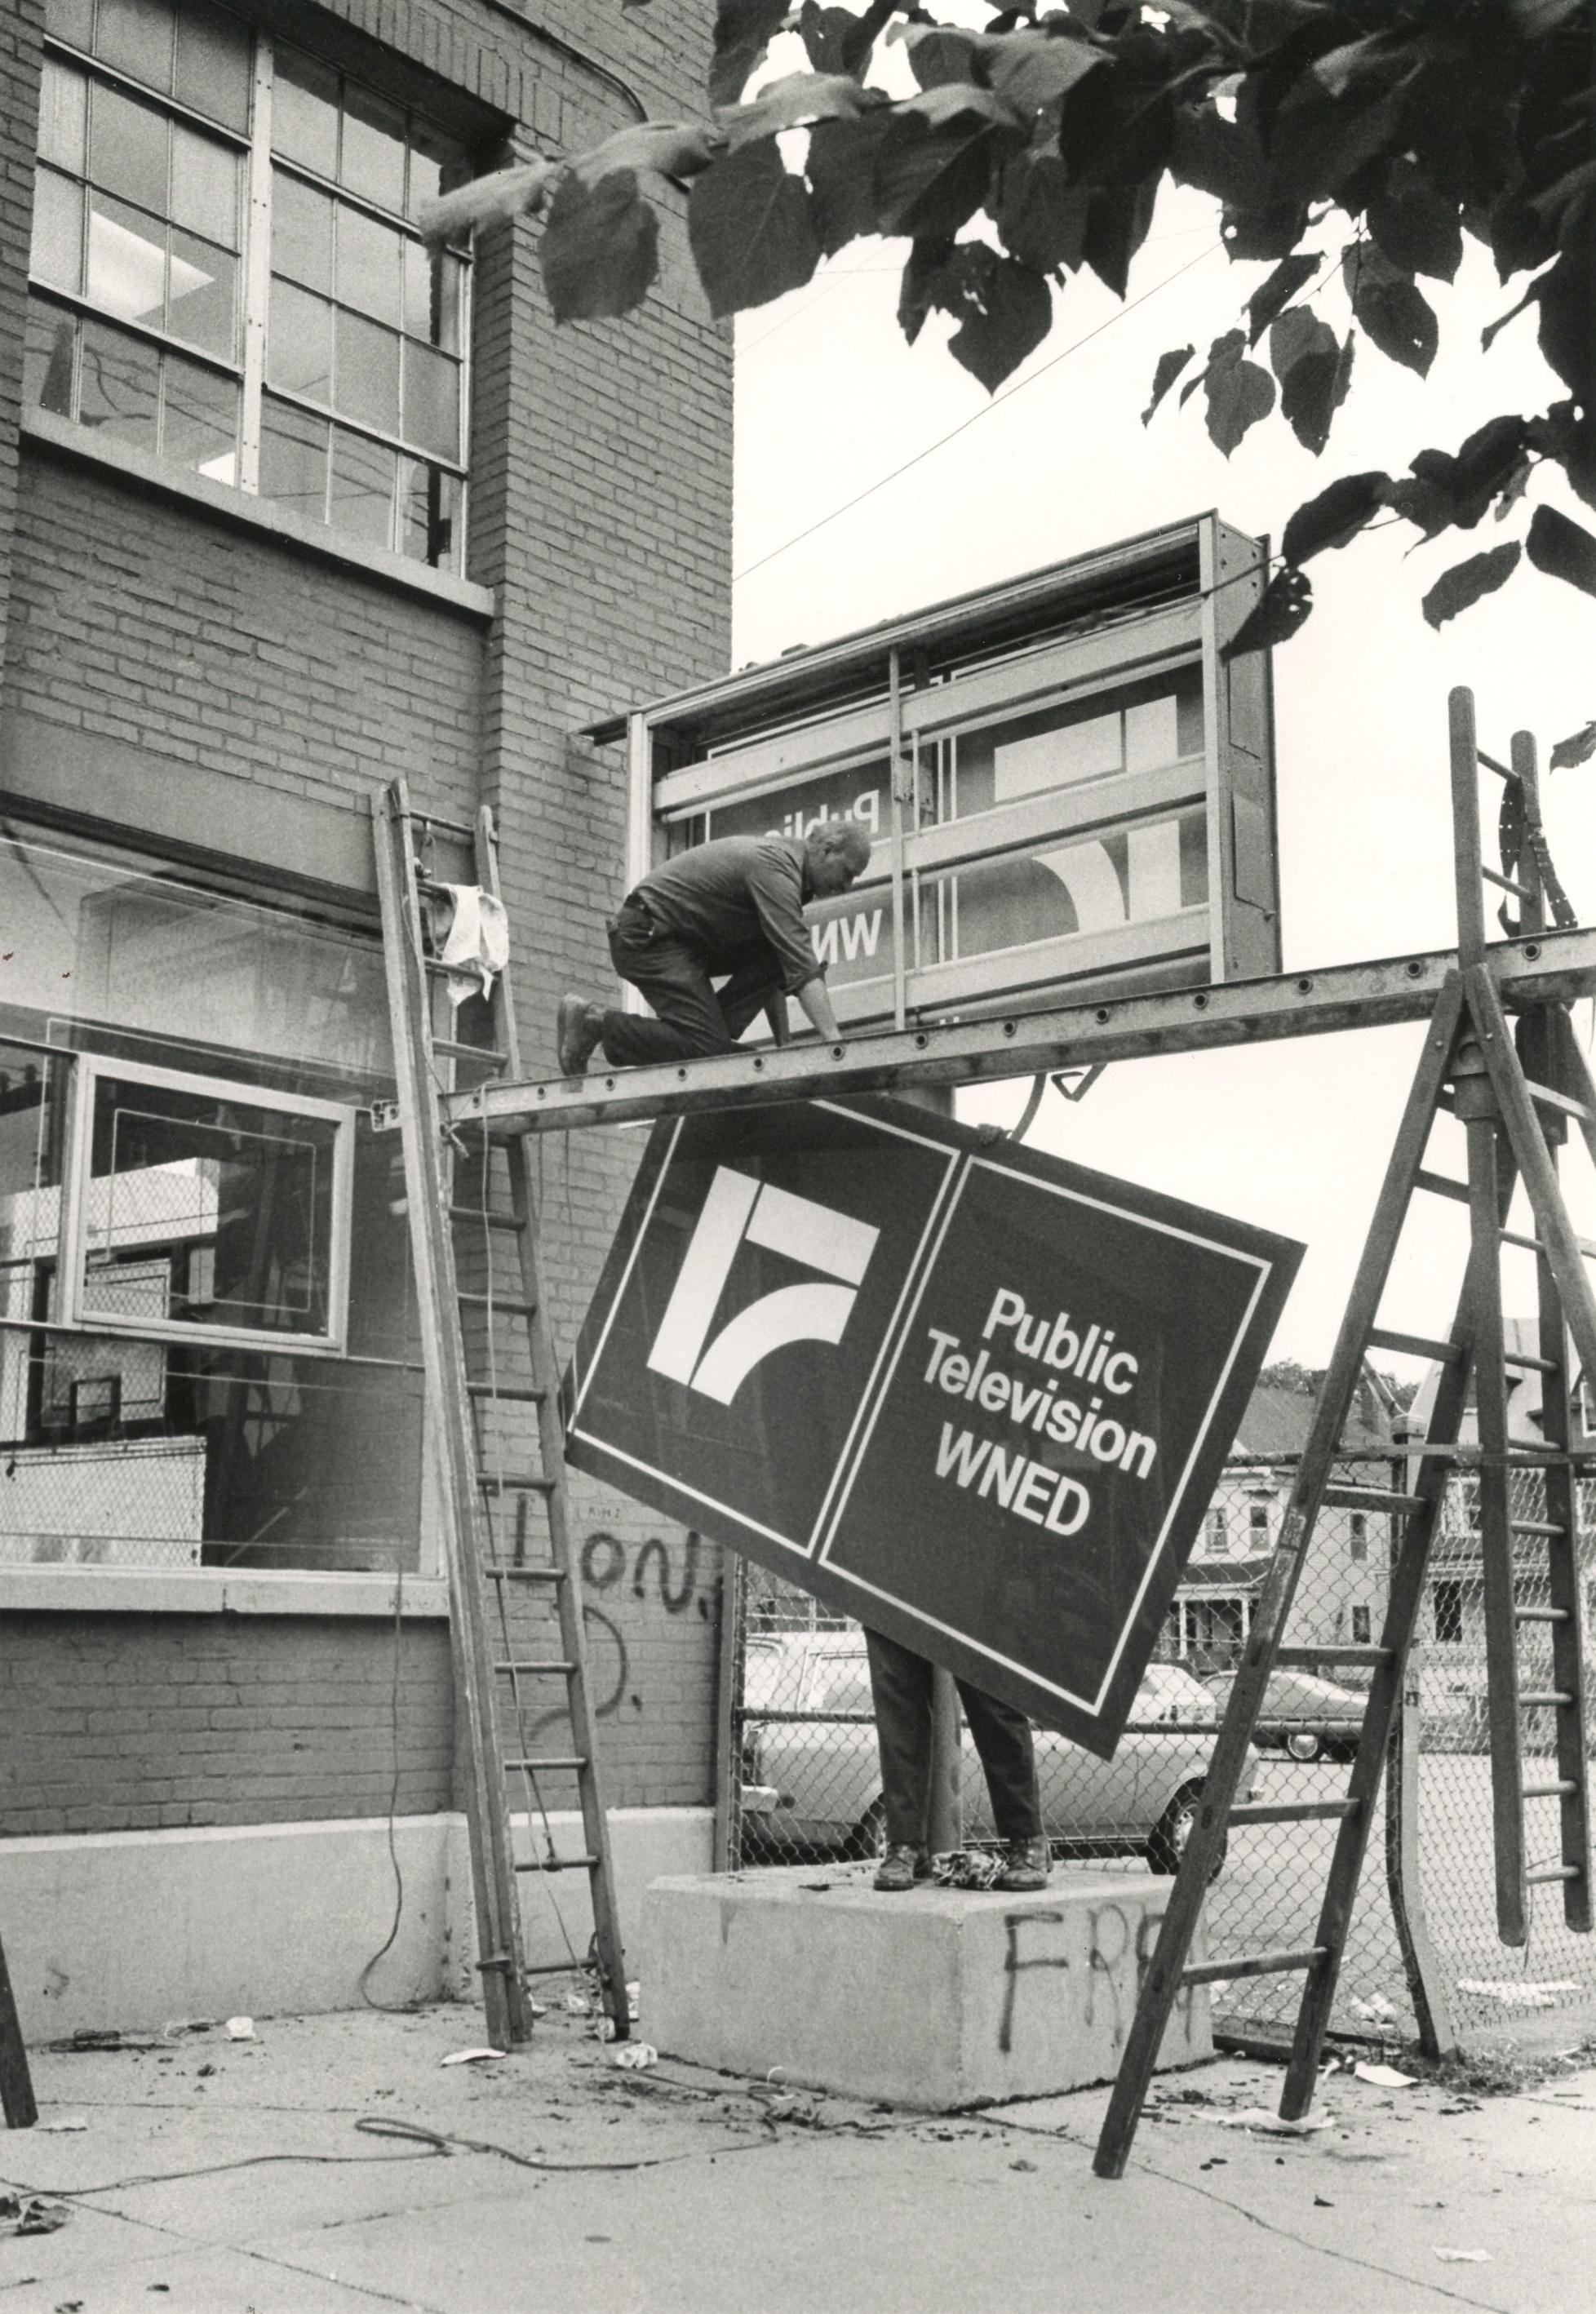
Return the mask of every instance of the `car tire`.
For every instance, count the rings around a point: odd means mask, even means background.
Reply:
[[[1319,1758],[1323,1746],[1320,1736],[1312,1731],[1298,1729],[1289,1732],[1284,1738],[1284,1748],[1291,1758],[1301,1762],[1311,1762]]]
[[[845,1861],[874,1861],[884,1853],[886,1843],[884,1801],[878,1797],[869,1806],[847,1837],[840,1852]]]
[[[1182,1856],[1195,1824],[1203,1790],[1201,1784],[1183,1788],[1170,1801],[1150,1835],[1145,1852],[1150,1869],[1156,1874],[1173,1875],[1178,1870]],[[1212,1881],[1218,1877],[1224,1866],[1229,1837],[1221,1844],[1210,1877]]]

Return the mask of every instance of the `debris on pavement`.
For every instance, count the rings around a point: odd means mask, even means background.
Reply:
[[[235,2016],[226,2019],[225,2029],[229,2039],[236,2041],[253,2040],[256,2036],[253,2018],[247,2016]]]
[[[1435,2246],[1433,2252],[1441,2262],[1451,2264],[1491,2262],[1491,2253],[1481,2249],[1468,2248],[1454,2248]]]
[[[1388,2089],[1406,2088],[1416,2085],[1416,2076],[1405,2073],[1389,2065],[1358,2062],[1352,2068],[1354,2078],[1371,2085]]]
[[[75,2115],[64,2115],[59,2117],[40,2121],[35,2125],[40,2133],[75,2133],[87,2131],[89,2124],[86,2117]]]
[[[1547,2007],[1555,2005],[1559,1997],[1579,1994],[1585,1989],[1575,1980],[1556,1980],[1535,1983],[1520,1978],[1495,1980],[1459,1979],[1456,1991],[1478,1998],[1493,2000],[1505,2006]]]
[[[483,2046],[472,2046],[447,2053],[439,2062],[442,2066],[446,2067],[497,2061],[506,2053],[494,2048]]]
[[[1223,2126],[1252,2129],[1266,2133],[1293,2137],[1309,2135],[1329,2125],[1333,2116],[1311,2116],[1299,2120],[1289,2120],[1261,2106],[1252,2106],[1228,2113],[1216,2112],[1205,2116]]]
[[[612,2061],[616,2067],[630,2071],[642,2071],[656,2065],[658,2061],[658,2051],[648,2043],[639,2041],[623,2044],[616,2049]]]
[[[65,2204],[32,2195],[0,2192],[0,2237],[43,2235],[58,2230],[66,2224],[72,2213]]]

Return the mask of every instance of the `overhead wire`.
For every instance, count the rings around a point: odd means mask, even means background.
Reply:
[[[1025,390],[1222,248],[1222,243],[1216,241],[1133,299],[1124,302],[1108,317],[1016,383],[1008,392],[992,398],[933,442],[792,536],[732,575],[734,586],[812,536],[931,456],[995,411],[1006,407]]]

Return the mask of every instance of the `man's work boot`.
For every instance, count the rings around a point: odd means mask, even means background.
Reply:
[[[1005,1842],[1005,1865],[993,1884],[996,1889],[1012,1893],[1032,1892],[1045,1889],[1048,1884],[1050,1867],[1050,1849],[1045,1836],[1033,1839],[1012,1840]]]
[[[560,1002],[557,1018],[557,1054],[559,1069],[565,1077],[579,1077],[585,1074],[592,1055],[602,1036],[604,1025],[603,1009],[569,993]]]
[[[888,1842],[872,1884],[875,1890],[886,1893],[905,1893],[912,1890],[917,1880],[929,1877],[930,1864],[925,1850],[918,1844]]]

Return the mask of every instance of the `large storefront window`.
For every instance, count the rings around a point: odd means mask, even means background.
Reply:
[[[422,1568],[422,1382],[396,1142],[370,1130],[369,1103],[392,1092],[380,950],[367,934],[190,886],[140,866],[10,835],[0,842],[0,889],[9,943],[0,977],[0,1562],[354,1570]]]
[[[28,402],[389,550],[454,571],[462,568],[469,253],[427,249],[414,227],[415,214],[464,155],[415,112],[205,0],[48,0],[26,367]]]

